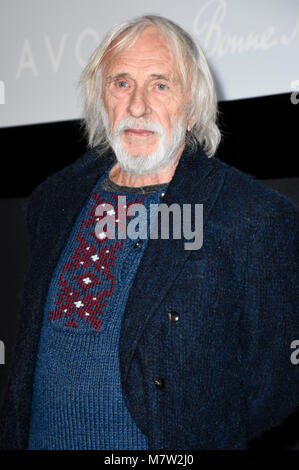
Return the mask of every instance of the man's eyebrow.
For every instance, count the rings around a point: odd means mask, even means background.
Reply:
[[[106,78],[107,82],[108,81],[116,80],[120,78],[129,78],[130,76],[130,74],[126,73],[119,73],[116,75],[108,75]]]
[[[119,73],[115,75],[109,75],[106,77],[106,81],[109,82],[120,79],[121,78],[132,78],[130,74],[128,73],[122,72],[124,73]],[[162,79],[168,81],[172,80],[171,79],[169,75],[165,74],[152,74],[148,77],[151,79]]]
[[[165,74],[151,74],[150,77],[154,79],[161,79],[165,80],[170,81],[170,79],[171,79],[169,75]]]

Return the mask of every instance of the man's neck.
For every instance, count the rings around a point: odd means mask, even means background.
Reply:
[[[158,184],[168,183],[172,179],[176,169],[176,167],[182,154],[183,150],[180,149],[178,153],[178,157],[171,161],[166,165],[157,169],[154,173],[148,174],[130,174],[125,172],[120,166],[118,162],[114,165],[109,174],[109,178],[115,183],[121,186],[134,187],[141,187]]]

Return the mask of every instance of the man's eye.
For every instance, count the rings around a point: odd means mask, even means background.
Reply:
[[[159,83],[157,86],[159,90],[164,91],[162,90],[166,90],[167,86],[165,84]]]
[[[117,87],[122,88],[126,87],[127,83],[128,82],[122,81],[118,81],[117,83]]]

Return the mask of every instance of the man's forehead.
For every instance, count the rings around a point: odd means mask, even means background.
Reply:
[[[150,79],[162,79],[170,81],[175,81],[180,80],[180,71],[176,60],[172,57],[169,61],[164,59],[157,54],[146,57],[137,57],[134,55],[127,55],[125,51],[122,55],[121,51],[116,54],[106,57],[102,64],[102,70],[103,76],[116,79],[121,77],[134,78],[134,76],[140,72]]]
[[[157,28],[148,27],[140,34],[133,44],[129,40],[119,51],[114,47],[122,37],[121,35],[117,40],[117,42],[113,41],[107,51],[103,59],[102,64],[103,68],[110,69],[129,67],[146,68],[150,68],[151,65],[159,67],[159,73],[168,73],[169,75],[173,73],[177,67],[176,59],[172,49],[164,37]]]

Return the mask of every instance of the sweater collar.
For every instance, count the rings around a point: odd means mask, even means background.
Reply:
[[[166,196],[164,200],[165,203],[175,202],[188,203],[193,198],[189,195],[191,189],[190,185],[192,182],[192,190],[196,188],[201,188],[202,183],[208,174],[215,169],[215,158],[208,158],[199,143],[197,152],[192,154],[185,148],[180,158],[172,179],[169,183]],[[96,147],[87,152],[74,163],[71,167],[75,174],[80,174],[80,179],[83,172],[90,183],[92,179],[96,182],[99,177],[110,169],[117,160],[114,153],[111,149],[102,156],[97,155],[99,147]],[[205,193],[209,189],[205,188]],[[199,198],[196,195],[196,200]]]

